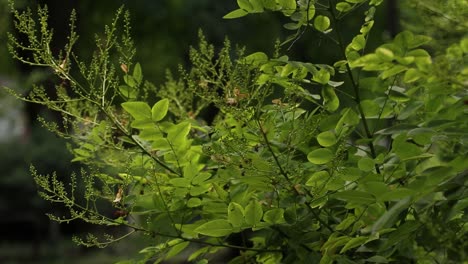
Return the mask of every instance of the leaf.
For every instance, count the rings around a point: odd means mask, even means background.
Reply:
[[[348,11],[352,9],[352,7],[349,3],[343,2],[341,2],[336,4],[336,10],[340,11],[338,12],[343,12],[343,13]]]
[[[376,263],[388,263],[391,261],[386,258],[382,256],[377,255],[366,259],[367,262]]]
[[[134,119],[138,120],[145,119],[151,119],[151,109],[147,103],[145,102],[141,102],[135,101],[137,102],[125,102],[120,105],[125,109],[126,113],[127,111]]]
[[[289,16],[293,14],[296,10],[297,5],[296,4],[296,0],[277,0],[277,3],[282,7],[282,11],[285,16]]]
[[[234,10],[224,16],[223,15],[223,19],[233,19],[242,17],[248,15],[249,13],[242,9],[238,9]]]
[[[408,69],[406,68],[408,67],[401,65],[395,65],[389,69],[382,72],[380,76],[382,79],[386,79],[390,77],[400,73]]]
[[[213,220],[205,223],[201,225],[194,230],[197,233],[208,236],[215,237],[222,237],[230,234],[233,232],[233,228],[231,224],[226,220],[224,219],[216,219],[218,220]]]
[[[412,220],[410,220],[405,222],[405,223],[398,227],[398,229],[391,233],[387,240],[379,247],[379,251],[383,251],[386,250],[394,245],[398,244],[400,242],[409,238],[410,237],[412,237],[411,234],[420,228],[422,224],[418,221]]]
[[[202,203],[201,199],[196,197],[194,197],[190,198],[187,202],[187,207],[192,208],[200,206]]]
[[[259,202],[256,200],[251,200],[245,209],[245,220],[248,225],[255,227],[261,220],[263,215],[263,211],[261,206]]]
[[[335,92],[333,87],[329,86],[327,86],[322,89],[322,91],[323,101],[325,109],[332,112],[337,110],[339,106],[339,100]]]
[[[409,96],[402,92],[392,89],[389,92],[389,98],[396,102],[406,102],[410,100],[411,98]]]
[[[252,5],[249,1],[250,0],[237,0],[237,3],[240,8],[248,12],[252,11],[253,10],[253,6]]]
[[[411,101],[406,104],[406,105],[400,112],[398,116],[397,115],[397,120],[404,120],[412,116],[423,106],[424,106],[424,102],[420,101]]]
[[[372,227],[372,234],[376,233],[377,232],[382,229],[392,227],[397,220],[399,214],[404,210],[408,208],[411,203],[411,201],[410,196],[406,198],[401,200],[396,203],[375,222]]]
[[[380,106],[374,101],[376,100],[364,100],[362,101],[361,102],[361,106],[367,118],[377,118],[381,110]]]
[[[406,159],[420,155],[424,152],[421,148],[414,144],[407,142],[407,136],[404,134],[400,134],[402,135],[397,136],[394,141],[392,145],[392,151],[402,159]]]
[[[140,63],[136,63],[136,64],[133,71],[133,77],[135,81],[136,81],[138,85],[139,84],[142,82],[143,78],[142,71]]]
[[[356,217],[354,215],[350,215],[347,217],[336,226],[335,229],[336,230],[340,231],[341,230],[345,230],[356,221]]]
[[[360,237],[357,237],[353,238],[347,242],[343,248],[341,249],[340,254],[342,254],[349,250],[350,249],[363,245],[366,240],[367,242],[368,237],[364,236]]]
[[[165,99],[163,99],[154,104],[151,110],[152,114],[152,120],[156,122],[162,120],[167,114],[169,105],[169,101],[166,97]]]
[[[254,66],[258,66],[267,62],[268,62],[268,57],[265,53],[261,52],[256,52],[249,55],[244,58],[243,62],[247,64],[251,64]]]
[[[356,51],[358,51],[364,48],[366,44],[366,40],[364,36],[365,35],[360,34],[353,38],[352,42],[349,44],[349,48],[350,47]]]
[[[333,198],[351,203],[362,204],[366,204],[366,205],[374,203],[376,200],[374,196],[373,195],[366,192],[355,190],[346,190],[332,195],[332,199]]]
[[[387,135],[399,134],[415,128],[417,128],[417,126],[416,125],[404,124],[400,124],[392,127],[391,127],[377,131],[376,134]]]
[[[321,133],[317,136],[317,140],[320,145],[324,147],[328,147],[333,145],[337,143],[337,139],[335,135],[332,131],[326,131]]]
[[[230,224],[234,227],[241,227],[243,223],[244,217],[244,208],[239,204],[234,202],[230,202],[228,208],[228,220]]]
[[[262,0],[249,0],[250,4],[252,5],[253,9],[252,11],[248,11],[251,12],[259,13],[264,11],[264,1]]]
[[[415,192],[415,191],[405,188],[399,188],[388,192],[387,192],[379,196],[378,199],[381,201],[399,201],[406,198],[411,197]]]
[[[376,52],[375,52],[378,57],[384,61],[392,61],[394,58],[395,57],[393,52],[389,49],[381,47],[380,47],[376,49]]]
[[[124,98],[128,100],[129,99],[134,99],[136,98],[138,94],[138,90],[131,87],[127,85],[120,85],[118,88],[120,93]]]
[[[407,70],[404,75],[403,81],[406,83],[411,83],[416,81],[420,79],[423,75],[419,70],[412,68],[408,70]]]
[[[307,158],[310,162],[314,164],[318,164],[318,165],[327,163],[333,159],[334,157],[334,155],[329,149],[325,148],[320,148],[310,152],[307,156]]]
[[[367,172],[372,171],[375,167],[375,163],[373,159],[366,157],[362,158],[358,161],[358,168],[363,171]]]
[[[415,35],[412,40],[408,43],[408,48],[413,49],[420,46],[425,44],[431,41],[432,40],[431,37],[426,36],[422,35]]]
[[[322,32],[326,30],[330,27],[330,20],[329,18],[325,16],[320,15],[316,17],[314,21],[314,26],[317,30]]]
[[[271,224],[278,224],[285,223],[284,214],[284,209],[280,208],[276,208],[265,212],[265,213],[263,217],[264,221]]]
[[[133,76],[127,75],[126,74],[123,78],[125,83],[130,87],[133,88],[137,88],[138,85],[136,80],[135,80]]]
[[[189,241],[185,241],[177,244],[171,247],[171,248],[167,253],[165,257],[166,260],[171,258],[177,255],[189,245],[190,243]]]
[[[190,131],[191,127],[191,124],[187,122],[182,122],[176,125],[175,125],[168,129],[167,134],[168,132],[167,138],[169,141],[176,145],[182,141],[187,136]]]
[[[311,186],[315,187],[316,186],[320,186],[326,182],[330,177],[330,174],[327,172],[329,171],[319,171],[312,174],[312,175],[307,181],[305,184],[307,186]]]
[[[318,83],[322,84],[326,84],[329,82],[330,78],[330,73],[324,68],[320,69],[320,70],[313,73],[313,81],[315,81]]]

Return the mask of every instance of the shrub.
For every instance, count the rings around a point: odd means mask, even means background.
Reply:
[[[466,259],[466,222],[467,120],[466,67],[461,60],[468,52],[468,39],[463,39],[449,48],[444,58],[452,62],[450,75],[440,74],[440,67],[423,47],[432,39],[406,31],[370,52],[365,49],[381,0],[316,1],[277,1],[237,0],[239,8],[227,14],[226,20],[263,12],[279,12],[289,20],[283,27],[294,32],[284,43],[277,43],[274,55],[257,52],[247,55],[241,50],[232,49],[229,40],[219,52],[200,35],[200,47],[189,50],[193,68],[180,71],[180,80],[168,75],[167,83],[157,86],[145,81],[141,66],[132,60],[135,52],[130,34],[130,15],[121,8],[100,37],[96,37],[96,52],[90,62],[81,61],[72,50],[78,37],[74,30],[75,14],[71,14],[69,42],[59,54],[53,54],[49,48],[53,35],[47,24],[47,7],[39,8],[37,21],[31,11],[19,12],[12,8],[17,30],[28,41],[22,42],[11,34],[9,43],[12,56],[27,64],[49,68],[57,74],[56,100],[36,86],[29,96],[20,99],[45,105],[63,115],[63,124],[42,121],[46,127],[69,140],[74,162],[85,164],[81,177],[73,175],[71,186],[66,186],[53,175],[41,175],[32,167],[31,171],[44,199],[66,205],[71,210],[68,218],[50,216],[60,222],[78,219],[101,225],[126,227],[129,232],[121,237],[90,235],[86,238],[74,238],[78,243],[89,246],[105,246],[139,231],[153,239],[141,252],[140,263],[169,259],[186,250],[188,262],[207,263],[211,255],[226,247],[239,252],[229,263],[385,263],[389,262],[456,263]],[[318,32],[337,45],[330,48],[342,57],[331,65],[290,59],[282,47],[292,45],[310,31]],[[344,39],[341,26],[349,16],[362,16],[362,26],[351,40]],[[102,213],[96,202],[113,204],[116,213],[112,216]],[[84,193],[77,193],[76,187],[81,178],[84,183]],[[77,195],[85,196],[86,203],[78,203]],[[214,116],[208,122],[207,113]]]

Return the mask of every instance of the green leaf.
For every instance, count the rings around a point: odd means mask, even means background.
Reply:
[[[308,152],[307,158],[311,163],[321,165],[319,164],[324,164],[329,162],[334,158],[334,154],[329,149],[325,148],[321,148],[314,150],[309,153]]]
[[[381,47],[380,47],[376,49],[376,55],[380,57],[383,61],[392,61],[394,58],[395,57],[393,52],[389,49]]]
[[[249,1],[250,0],[237,0],[238,6],[242,9],[248,12],[252,11],[253,10],[253,6],[252,5]]]
[[[330,176],[331,175],[327,172],[329,171],[319,171],[312,174],[305,184],[306,186],[310,186],[314,187],[321,186],[329,180]]]
[[[367,118],[377,118],[380,113],[381,109],[379,105],[374,101],[376,100],[365,100],[361,101],[361,106]]]
[[[364,35],[360,34],[353,38],[352,42],[349,45],[353,50],[358,51],[364,48],[366,44],[366,37],[365,39]]]
[[[151,119],[151,109],[149,105],[145,102],[140,102],[136,101],[138,102],[125,102],[121,104],[121,105],[133,118],[137,120],[142,119]]]
[[[240,204],[233,202],[231,202],[228,207],[228,220],[230,224],[234,227],[241,227],[243,223],[244,219],[244,209]]]
[[[347,217],[338,224],[334,229],[338,231],[345,230],[354,223],[355,223],[356,219],[357,218],[353,215],[350,215]]]
[[[259,13],[264,11],[264,1],[262,0],[249,0],[249,1],[253,8],[252,12]]]
[[[156,122],[162,120],[167,114],[169,106],[169,100],[165,98],[166,99],[163,99],[154,104],[151,110],[152,114],[152,120]]]
[[[137,83],[138,84],[140,84],[141,83],[143,79],[142,70],[140,64],[141,63],[136,63],[136,64],[133,71],[133,77]]]
[[[366,259],[367,262],[376,263],[388,263],[391,261],[386,258],[382,256],[377,255]],[[384,0],[379,0],[382,1]]]
[[[268,57],[265,53],[261,52],[256,52],[249,55],[244,58],[243,62],[247,64],[251,64],[255,66],[258,66],[267,62],[268,62]]]
[[[404,199],[399,201],[395,204],[386,212],[373,224],[372,229],[372,234],[376,233],[377,232],[382,229],[388,228],[393,226],[394,224],[398,219],[399,214],[404,210],[408,208],[411,203],[411,199],[408,197]]]
[[[189,241],[185,241],[177,244],[171,247],[171,248],[166,254],[165,258],[166,260],[171,258],[177,255],[189,245],[190,243]]]
[[[315,81],[318,83],[322,84],[326,84],[329,82],[330,78],[330,73],[324,68],[323,68],[313,73],[313,81]]]
[[[125,75],[123,78],[125,83],[130,87],[133,88],[137,88],[138,84],[134,77],[129,75]]]
[[[280,208],[276,208],[265,212],[265,213],[263,217],[264,221],[270,224],[278,224],[285,223],[284,214],[284,209]]]
[[[327,86],[322,89],[322,93],[324,104],[325,109],[332,112],[337,110],[339,106],[339,100],[335,92],[333,87],[329,86]]]
[[[341,249],[340,254],[342,254],[349,250],[350,249],[363,245],[366,240],[367,242],[368,237],[364,236],[362,237],[357,237],[353,238],[347,242],[343,248]]]
[[[395,65],[389,69],[382,72],[380,76],[382,79],[386,79],[393,76],[398,74],[408,69],[406,68],[408,67],[401,65]]]
[[[413,237],[412,233],[419,229],[421,227],[422,223],[418,221],[412,220],[410,220],[405,222],[405,223],[398,227],[398,229],[391,233],[387,240],[379,247],[379,251],[383,251],[397,244],[402,241]]]
[[[400,134],[402,135],[397,136],[394,141],[392,145],[392,151],[402,159],[406,159],[417,156],[421,155],[423,152],[421,148],[414,144],[407,142],[407,136],[404,134]]]
[[[358,161],[358,168],[362,170],[363,171],[367,172],[371,171],[375,168],[375,164],[373,159],[366,157],[362,158]]]
[[[416,81],[420,79],[420,78],[424,76],[419,70],[412,68],[406,71],[404,76],[403,81],[407,83],[411,83]]]
[[[259,202],[256,200],[251,200],[245,209],[245,220],[247,224],[254,227],[258,224],[259,224],[261,220],[263,215],[263,211],[261,206]]]
[[[398,124],[398,125],[377,131],[376,134],[387,135],[400,134],[407,131],[418,127],[416,125],[404,124]]]
[[[296,4],[296,0],[277,0],[277,3],[282,7],[282,11],[285,16],[289,16],[293,14],[296,10],[297,5]]]
[[[426,36],[422,35],[415,35],[412,40],[408,43],[408,48],[413,49],[420,46],[425,44],[431,41],[431,37]]]
[[[337,139],[335,134],[331,131],[326,131],[321,133],[317,136],[317,140],[320,145],[324,147],[328,147],[333,145],[337,143]]]
[[[128,100],[129,99],[134,99],[136,98],[138,94],[138,90],[127,85],[120,85],[118,88],[120,93],[124,98]]]
[[[218,220],[213,220],[205,223],[201,225],[194,230],[197,233],[208,236],[215,237],[222,237],[230,234],[233,232],[233,228],[231,224],[226,220],[224,219],[216,219]]]
[[[224,16],[223,15],[223,19],[233,19],[242,17],[248,15],[249,13],[242,9],[238,9],[234,10]]]
[[[329,18],[325,16],[320,15],[316,17],[314,21],[314,26],[317,30],[322,32],[326,30],[330,27],[330,20]]]
[[[405,188],[399,188],[388,192],[387,192],[379,196],[378,199],[381,201],[399,201],[406,198],[410,197],[416,193],[412,190]]]
[[[345,201],[351,203],[362,204],[366,204],[366,205],[374,203],[376,199],[373,195],[366,192],[355,190],[346,190],[332,195],[331,197],[336,199]]]
[[[202,203],[201,199],[196,197],[194,197],[190,198],[187,202],[187,207],[192,208],[200,206]]]
[[[349,3],[343,2],[341,2],[336,4],[336,10],[338,10],[340,12],[347,12],[352,9],[352,7]]]
[[[389,98],[396,102],[406,102],[410,100],[411,98],[407,95],[404,93],[394,89],[391,89],[389,92]]]
[[[182,122],[169,128],[167,132],[168,133],[167,138],[172,143],[177,145],[178,144],[185,139],[188,134],[189,133],[191,128],[191,124],[187,122]]]

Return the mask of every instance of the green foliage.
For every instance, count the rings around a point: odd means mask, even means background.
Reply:
[[[48,128],[69,140],[74,159],[88,166],[83,172],[85,205],[75,200],[77,176],[73,176],[70,189],[58,180],[56,176],[41,175],[32,169],[32,173],[44,199],[65,204],[70,210],[70,218],[50,217],[58,221],[68,221],[79,218],[95,224],[127,227],[128,233],[118,238],[89,235],[86,239],[76,238],[80,244],[102,246],[140,231],[153,239],[141,252],[140,264],[150,259],[159,262],[185,251],[189,253],[188,260],[203,263],[223,247],[241,251],[230,263],[322,263],[409,262],[421,260],[431,263],[456,263],[465,259],[466,237],[467,112],[466,69],[441,76],[439,63],[467,57],[466,40],[455,43],[447,49],[445,58],[434,62],[423,46],[430,43],[430,38],[405,31],[366,55],[367,40],[373,24],[375,11],[382,1],[296,1],[238,0],[238,8],[224,17],[235,18],[249,14],[276,11],[292,21],[284,26],[297,31],[283,43],[293,43],[310,28],[319,32],[337,44],[334,48],[342,57],[331,65],[293,60],[284,54],[279,44],[274,55],[257,52],[245,56],[242,50],[232,51],[228,40],[218,54],[200,33],[200,47],[189,50],[193,69],[180,71],[181,79],[176,81],[170,73],[166,83],[158,87],[144,81],[142,67],[132,60],[135,50],[129,34],[129,14],[119,9],[113,22],[104,28],[104,38],[96,38],[96,55],[88,62],[81,61],[73,52],[73,45],[77,40],[72,12],[70,41],[59,55],[52,54],[49,47],[53,35],[47,24],[47,7],[39,8],[39,25],[30,10],[21,13],[12,8],[18,32],[26,36],[27,44],[10,35],[11,55],[25,63],[51,68],[63,82],[56,89],[59,100],[52,100],[39,86],[24,100],[42,104],[63,114],[63,130],[55,123],[43,122]],[[340,25],[345,22],[348,14],[361,15],[360,7],[365,8],[362,26],[352,39],[344,39]],[[101,213],[97,202],[112,204],[120,214],[113,218]],[[210,104],[219,110],[212,123],[204,122],[202,112],[210,109]],[[235,244],[229,238],[240,234],[242,242]],[[201,246],[194,251],[191,243]]]

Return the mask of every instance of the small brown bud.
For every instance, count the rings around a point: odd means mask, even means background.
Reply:
[[[120,66],[123,72],[127,74],[128,72],[128,66],[126,64],[122,63]]]

